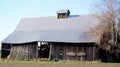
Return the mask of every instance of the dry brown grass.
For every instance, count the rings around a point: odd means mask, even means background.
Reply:
[[[87,62],[83,63],[84,62],[76,63],[72,63],[74,62],[70,63],[63,63],[59,62],[61,63],[57,62],[47,62],[49,63],[45,62],[19,62],[15,61],[17,62],[0,62],[0,67],[120,67],[120,63],[85,63]]]

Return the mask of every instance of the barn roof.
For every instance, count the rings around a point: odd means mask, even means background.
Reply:
[[[50,17],[44,17],[28,18],[23,18],[18,25],[14,32],[12,33],[6,38],[1,42],[4,43],[22,43],[33,42],[40,41],[57,42],[66,42],[73,43],[90,42],[94,42],[96,41],[92,38],[95,37],[91,35],[86,31],[89,31],[91,27],[95,27],[99,22],[94,16],[90,15],[71,15],[67,18],[59,19],[58,20],[56,16]]]
[[[70,13],[69,9],[63,9],[65,10],[61,9],[63,10],[58,10],[57,13],[68,13],[66,12]]]

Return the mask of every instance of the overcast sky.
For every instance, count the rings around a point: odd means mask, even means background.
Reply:
[[[56,16],[56,11],[60,9],[68,9],[72,12],[70,13],[74,15],[79,15],[90,14],[92,13],[91,6],[92,8],[92,4],[93,4],[98,0],[0,0],[0,42],[11,33],[14,31],[19,22],[22,18],[38,17],[52,16]]]

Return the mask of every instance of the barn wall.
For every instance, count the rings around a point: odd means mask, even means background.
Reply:
[[[50,59],[57,60],[74,60],[85,61],[83,60],[91,61],[96,59],[96,55],[94,54],[96,54],[96,50],[94,46],[93,48],[94,44],[93,43],[89,44],[77,44],[63,43],[52,43],[52,47],[51,54],[52,58]]]
[[[38,46],[36,42],[32,43],[20,44],[15,44],[11,46],[10,55],[9,54],[9,59],[14,60],[25,60],[36,59],[38,55],[37,46]]]

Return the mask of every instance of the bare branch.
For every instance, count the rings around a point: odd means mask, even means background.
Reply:
[[[100,24],[98,24],[98,26],[94,29],[92,30],[96,33],[91,33],[97,36],[101,36],[99,38],[101,42],[99,42],[100,44],[105,45],[110,43],[111,40],[111,44],[114,44],[115,46],[116,42],[115,44],[116,40],[116,23],[120,22],[120,7],[119,0],[101,0],[100,3],[99,2],[96,6],[95,4],[95,10],[98,15],[96,15],[94,16],[100,20]]]

